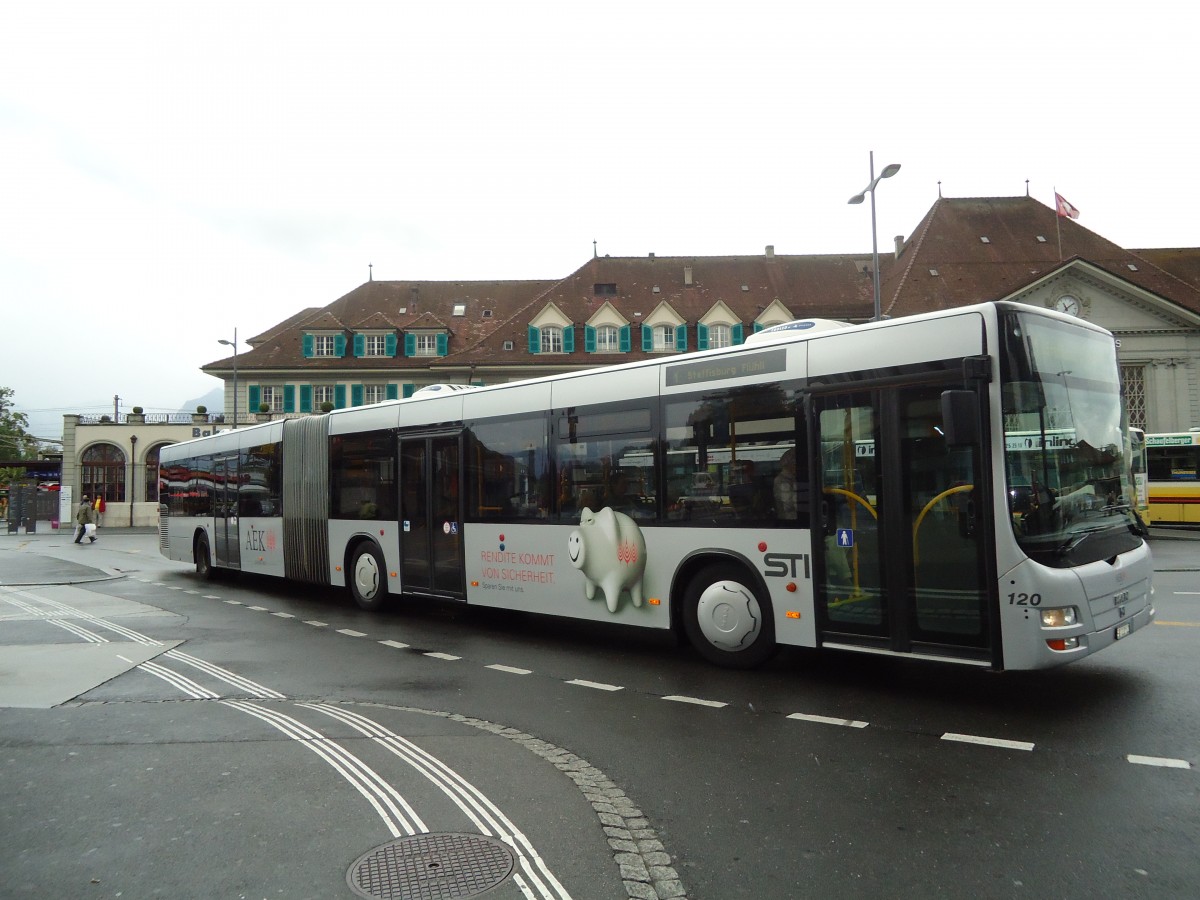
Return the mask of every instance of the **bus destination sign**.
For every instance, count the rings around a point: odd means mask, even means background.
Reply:
[[[754,377],[774,373],[784,372],[786,367],[786,350],[781,348],[754,353],[744,353],[721,358],[704,360],[667,366],[665,376],[667,388],[745,377]]]

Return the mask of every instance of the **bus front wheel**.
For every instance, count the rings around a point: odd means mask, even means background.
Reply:
[[[689,640],[702,657],[722,667],[744,669],[756,667],[766,661],[775,651],[774,623],[769,600],[760,596],[748,574],[739,566],[727,563],[707,566],[689,582],[684,595],[684,627]]]
[[[203,579],[210,580],[214,579],[214,571],[211,562],[211,555],[207,538],[201,535],[196,541],[194,549],[194,561],[197,574]]]
[[[351,594],[357,605],[364,610],[372,611],[380,609],[384,604],[387,597],[387,579],[385,566],[381,551],[372,543],[362,543],[354,550],[348,572],[348,581]]]

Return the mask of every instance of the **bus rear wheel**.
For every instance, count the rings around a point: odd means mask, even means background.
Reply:
[[[386,571],[382,554],[378,547],[372,543],[363,543],[354,549],[348,571],[348,582],[351,595],[360,608],[369,611],[374,611],[382,608],[388,596]]]
[[[759,666],[769,658],[776,650],[773,618],[769,600],[759,595],[746,571],[742,567],[728,563],[719,563],[705,567],[689,582],[684,595],[684,628],[688,638],[699,654],[708,661],[727,668],[747,669]]]

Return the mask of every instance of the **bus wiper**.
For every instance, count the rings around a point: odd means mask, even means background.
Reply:
[[[1065,556],[1075,549],[1085,540],[1098,531],[1107,530],[1104,528],[1096,528],[1085,531],[1076,533],[1063,542],[1055,551],[1058,556]]]
[[[1104,513],[1109,514],[1120,511],[1121,512],[1125,512],[1132,511],[1133,508],[1131,503],[1125,502],[1120,502],[1102,507],[1101,511]]]

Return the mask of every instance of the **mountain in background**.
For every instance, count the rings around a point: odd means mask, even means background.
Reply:
[[[179,411],[183,413],[193,413],[198,405],[205,405],[209,413],[219,413],[223,412],[224,396],[224,386],[218,386],[202,397],[187,401]]]

